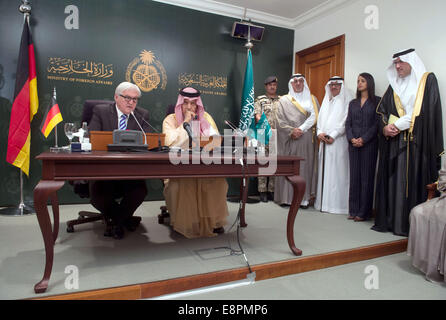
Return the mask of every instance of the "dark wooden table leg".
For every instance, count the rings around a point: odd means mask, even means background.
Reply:
[[[52,209],[53,215],[53,242],[55,243],[57,239],[59,230],[59,206],[58,199],[56,191],[55,193],[51,194],[50,198],[51,198]]]
[[[296,216],[304,195],[305,191],[306,183],[304,179],[300,176],[290,176],[286,178],[292,184],[293,188],[293,199],[289,210],[287,222],[287,237],[290,248],[294,254],[298,256],[302,255],[302,250],[298,249],[295,245],[294,236],[294,225]]]
[[[245,207],[248,195],[248,184],[249,178],[243,179],[242,177],[240,188],[240,198],[242,201],[240,216],[240,226],[243,227],[247,227],[247,224],[245,218]],[[245,179],[245,183],[244,185],[244,181]]]
[[[54,226],[54,232],[53,230],[47,207],[47,200],[51,197],[55,225],[58,224],[59,218],[58,204],[56,192],[64,185],[64,181],[59,181],[41,180],[34,189],[34,205],[37,217],[44,241],[46,256],[44,274],[42,280],[35,285],[34,288],[35,293],[42,293],[46,291],[51,273],[52,269],[54,252],[54,244],[56,240],[58,232],[58,227]]]

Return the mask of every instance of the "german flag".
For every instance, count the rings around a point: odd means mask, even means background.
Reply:
[[[29,29],[28,21],[25,21],[22,34],[17,69],[13,106],[11,112],[6,161],[21,169],[25,173],[29,176],[30,150],[30,143],[31,137],[30,124],[38,109],[38,98],[37,91],[36,68],[33,41]]]
[[[47,108],[40,127],[40,130],[45,137],[46,139],[50,133],[57,124],[63,121],[62,115],[61,115],[58,104],[54,96],[51,98],[51,102],[50,104]]]

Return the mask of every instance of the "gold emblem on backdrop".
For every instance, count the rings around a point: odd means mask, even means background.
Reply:
[[[127,68],[126,75],[126,81],[131,82],[135,84],[139,87],[141,91],[145,92],[149,92],[155,89],[161,88],[159,89],[165,90],[167,83],[167,77],[166,72],[163,66],[159,60],[157,60],[153,52],[145,50],[143,50],[137,58],[133,59]]]

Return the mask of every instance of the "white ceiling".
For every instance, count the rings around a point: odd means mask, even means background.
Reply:
[[[261,23],[295,29],[309,21],[328,14],[341,8],[357,0],[220,0],[216,1],[212,0],[153,0],[155,1],[179,6],[236,18],[250,20]]]
[[[294,19],[328,1],[326,0],[257,0],[217,0],[217,2],[228,4],[240,7],[254,10],[290,19]]]

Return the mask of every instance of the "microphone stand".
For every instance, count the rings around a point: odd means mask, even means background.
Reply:
[[[171,149],[167,146],[162,146],[161,139],[161,133],[147,121],[143,118],[145,117],[141,117],[142,121],[149,125],[151,129],[155,131],[158,135],[158,147],[150,149],[149,150],[149,151],[156,152],[169,152],[170,150]]]
[[[193,149],[193,141],[196,141],[198,148],[200,145],[198,140],[197,142],[194,138],[192,133],[190,124],[188,122],[184,122],[183,125],[183,127],[186,131],[189,137],[189,149],[192,153]]]
[[[244,195],[245,195],[246,199],[246,203],[251,204],[260,202],[260,200],[255,198],[250,197],[247,195],[249,190],[249,178],[242,178],[242,182],[240,188],[240,195],[238,196],[228,196],[226,201],[238,203],[242,200]],[[238,132],[242,131],[240,129],[235,127],[232,123],[226,120],[225,119],[225,124],[227,124],[234,132]],[[242,158],[245,153],[243,150],[242,154]],[[245,149],[245,145],[243,142],[243,149],[244,149]],[[241,162],[243,170],[243,161],[242,164]]]
[[[147,137],[144,130],[143,129],[139,122],[134,114],[133,110],[131,113],[139,127],[142,132],[144,136],[145,145],[147,145]]]

